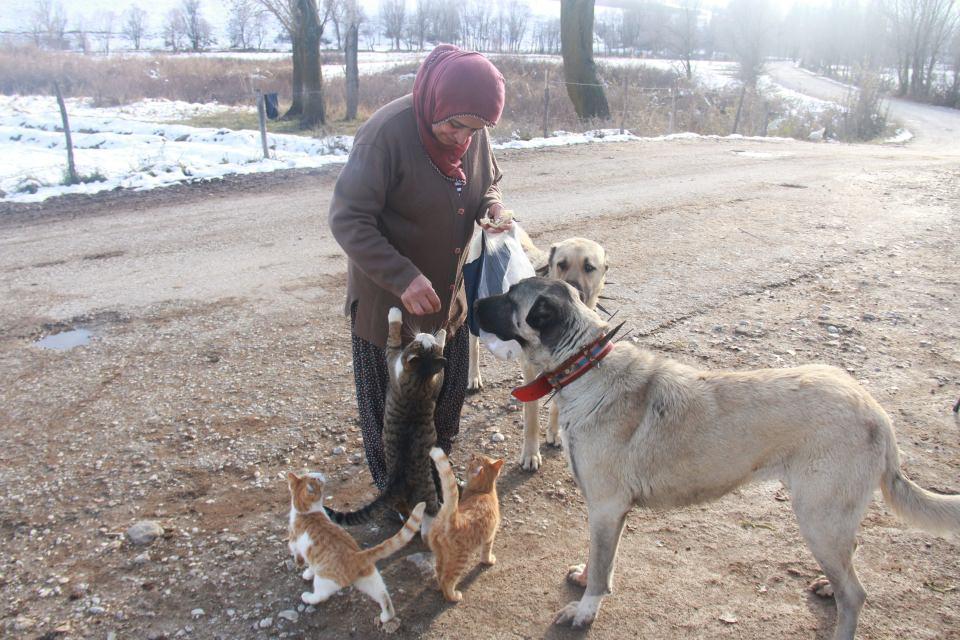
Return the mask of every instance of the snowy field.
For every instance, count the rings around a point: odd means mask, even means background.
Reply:
[[[147,100],[120,107],[94,108],[89,99],[68,99],[67,105],[73,137],[75,162],[80,184],[65,186],[66,154],[59,111],[54,98],[45,96],[0,96],[0,199],[9,202],[37,202],[66,193],[92,193],[119,188],[144,190],[182,182],[221,178],[229,174],[258,173],[294,168],[311,168],[345,161],[353,140],[342,135],[320,139],[293,135],[269,134],[270,159],[263,159],[259,131],[189,127],[169,122],[228,111],[251,111],[251,107],[235,107],[213,104],[193,104],[163,100]],[[495,148],[526,148],[639,139],[614,129],[575,134],[559,132],[548,138],[499,141]],[[734,81],[732,63],[698,62],[695,67],[698,81],[708,87],[721,87]],[[370,73],[420,59],[422,53],[367,56],[362,62],[363,72]],[[787,91],[764,78],[763,89],[796,103],[796,108],[817,111],[835,105]],[[669,60],[606,58],[601,63],[675,69],[677,62]],[[650,139],[669,140],[689,135],[679,134]],[[539,56],[534,58],[560,62],[557,56]]]

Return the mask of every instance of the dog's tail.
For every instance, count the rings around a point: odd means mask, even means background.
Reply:
[[[941,533],[960,532],[960,495],[941,495],[924,489],[904,476],[900,470],[899,454],[895,440],[891,438],[888,445],[886,466],[881,479],[881,490],[885,501],[900,519],[909,524],[933,533]]]

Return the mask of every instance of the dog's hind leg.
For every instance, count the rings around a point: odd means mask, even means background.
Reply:
[[[571,602],[557,613],[554,624],[570,624],[574,627],[581,627],[591,624],[599,612],[603,597],[611,592],[615,560],[626,516],[631,506],[628,502],[621,501],[616,497],[610,497],[597,504],[589,506],[590,551],[587,566],[587,585],[582,600]]]
[[[557,448],[562,446],[558,431],[559,431],[558,423],[559,407],[555,402],[551,406],[546,433],[546,440],[547,444]]]
[[[469,369],[467,385],[467,394],[473,394],[478,393],[483,387],[482,379],[480,369],[480,344],[479,337],[469,333]]]
[[[856,546],[856,533],[871,495],[850,496],[850,487],[805,486],[801,483],[793,483],[792,502],[798,521],[801,533],[832,587],[837,609],[837,621],[833,640],[854,640],[859,615],[866,598],[866,594],[853,566],[853,556]]]
[[[543,462],[539,449],[539,401],[524,402],[523,411],[524,433],[524,440],[520,458],[521,467],[525,470],[537,471]],[[537,368],[522,359],[524,383],[532,382],[539,374]]]

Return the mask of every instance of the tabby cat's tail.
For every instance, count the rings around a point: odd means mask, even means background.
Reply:
[[[456,478],[451,467],[448,457],[440,447],[433,447],[430,451],[430,456],[434,460],[441,483],[443,502],[437,516],[441,520],[454,517],[458,510],[459,494]]]
[[[323,508],[332,521],[339,525],[354,526],[369,522],[380,513],[388,511],[391,507],[390,492],[388,488],[370,503],[363,507],[353,512],[340,512],[325,506]]]
[[[411,541],[421,528],[423,514],[426,506],[424,502],[420,502],[415,507],[401,529],[395,535],[383,542],[360,553],[374,562],[378,561],[389,556],[399,550]]]

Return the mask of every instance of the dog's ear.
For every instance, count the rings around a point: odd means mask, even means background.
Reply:
[[[542,277],[546,277],[549,275],[553,262],[557,248],[556,244],[551,246],[548,258],[546,263],[535,270],[535,275]]]

